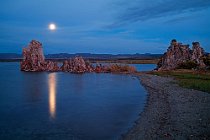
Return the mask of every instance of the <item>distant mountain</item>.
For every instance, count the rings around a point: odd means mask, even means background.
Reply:
[[[71,58],[77,56],[81,56],[86,59],[98,59],[102,60],[111,59],[157,59],[161,57],[163,55],[161,54],[152,54],[148,53],[142,54],[135,53],[137,54],[115,54],[117,55],[111,54],[100,54],[82,53],[71,54],[65,53],[59,53],[57,54],[49,54],[45,55],[45,58],[48,59],[66,59]],[[11,53],[0,53],[0,60],[18,60],[22,59],[22,55],[21,54]]]
[[[21,54],[13,53],[0,53],[0,59],[18,59],[22,58],[22,55]]]
[[[49,54],[44,56],[48,59],[65,59],[77,56],[81,56],[87,59],[156,59],[161,57],[163,55],[161,54],[148,54],[150,53],[142,54],[115,54],[117,55],[111,54],[99,54],[83,53],[70,54],[66,53],[61,53],[57,54]]]

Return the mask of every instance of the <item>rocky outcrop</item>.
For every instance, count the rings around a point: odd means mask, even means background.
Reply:
[[[46,63],[45,71],[52,71],[50,72],[55,71],[60,71],[60,69],[57,63],[58,62],[49,61],[44,62]]]
[[[195,61],[199,66],[199,67],[203,67],[201,68],[205,67],[205,65],[202,58],[203,58],[204,54],[204,49],[200,47],[200,43],[198,42],[193,42],[192,45],[193,45],[192,48],[192,55],[191,60]]]
[[[173,40],[172,40],[170,45],[166,53],[165,52],[158,63],[158,67],[157,68],[159,71],[164,70],[172,70],[178,68],[179,66],[189,62],[192,63],[193,63],[200,68],[203,67],[201,68],[205,67],[205,64],[203,62],[202,58],[204,55],[204,51],[202,47],[201,49],[199,42],[195,42],[191,43],[193,44],[192,51],[189,47],[189,45],[183,45],[180,43],[178,43],[175,39]]]
[[[39,42],[35,40],[32,40],[29,45],[25,48],[23,48],[23,53],[22,51],[23,59],[20,66],[22,71],[59,71],[60,68],[58,66],[56,62],[49,61],[45,61],[44,55],[43,52],[42,44]]]
[[[22,71],[34,71],[32,72],[41,71],[59,71],[75,73],[95,72],[99,73],[116,72],[126,72],[131,73],[136,72],[136,69],[134,67],[126,65],[119,65],[115,64],[111,65],[96,65],[96,67],[93,66],[89,61],[85,61],[82,57],[77,57],[70,59],[64,61],[61,67],[58,66],[57,62],[49,61],[45,61],[45,60],[41,43],[35,40],[32,40],[29,45],[25,48],[23,50],[23,59],[20,64],[20,67]]]
[[[67,60],[64,61],[62,67],[61,65],[61,70],[65,72],[80,73],[89,72],[93,72],[94,70],[92,66],[89,62],[85,62],[83,58],[81,57],[75,57],[75,58]]]
[[[35,40],[32,40],[28,46],[29,47],[24,48],[22,53],[23,55],[23,61],[21,61],[21,70],[24,71],[45,71],[46,69],[46,65],[44,56],[43,52],[42,45],[41,43]]]
[[[107,65],[97,64],[94,70],[96,73],[107,73],[111,72],[110,68],[110,64],[109,66]]]

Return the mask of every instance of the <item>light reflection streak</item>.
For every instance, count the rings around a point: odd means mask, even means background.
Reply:
[[[48,98],[49,102],[49,110],[50,116],[51,118],[55,118],[56,110],[56,73],[52,73],[48,75],[48,80],[49,96],[49,100]]]

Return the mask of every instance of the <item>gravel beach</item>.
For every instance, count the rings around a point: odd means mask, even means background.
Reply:
[[[142,84],[148,92],[147,102],[145,106],[144,111],[140,114],[140,118],[137,120],[135,125],[129,130],[127,134],[123,135],[122,140],[143,140],[160,139],[164,139],[171,140],[169,139],[186,140],[186,139],[195,140],[200,139],[205,140],[210,139],[210,93],[207,93],[195,90],[183,88],[177,85],[177,81],[170,77],[162,77],[154,75],[146,74],[143,73],[137,76]]]

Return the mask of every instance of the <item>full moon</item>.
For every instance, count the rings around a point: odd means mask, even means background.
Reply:
[[[52,23],[50,24],[49,24],[48,28],[49,26],[49,30],[55,30],[56,29],[56,25]]]

